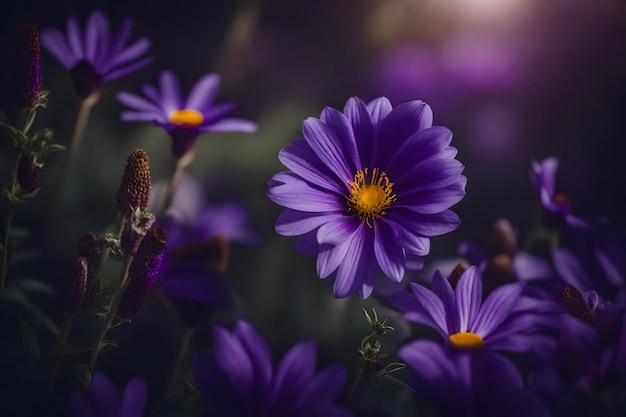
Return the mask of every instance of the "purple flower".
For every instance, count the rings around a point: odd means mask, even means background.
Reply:
[[[523,284],[519,283],[506,284],[497,288],[482,303],[482,280],[477,267],[471,266],[461,275],[454,290],[450,283],[438,270],[432,279],[431,290],[420,284],[410,283],[412,293],[400,292],[391,295],[390,300],[395,307],[404,312],[404,317],[409,320],[424,324],[436,330],[446,341],[450,345],[462,350],[478,350],[482,349],[521,352],[537,347],[538,341],[542,341],[542,335],[536,333],[539,320],[546,320],[539,313],[550,308],[550,304],[544,304],[539,301],[522,297]]]
[[[85,397],[76,392],[72,392],[71,403],[71,417],[141,417],[146,403],[148,394],[145,381],[140,377],[135,377],[128,382],[121,397],[119,392],[112,382],[103,374],[97,372],[93,374],[89,390]]]
[[[102,84],[123,77],[144,67],[151,62],[152,58],[140,58],[149,49],[151,44],[147,38],[141,38],[130,45],[126,46],[132,27],[132,20],[125,20],[116,34],[110,34],[108,17],[101,11],[97,10],[91,13],[83,30],[80,25],[76,16],[71,16],[67,18],[66,36],[60,31],[56,29],[48,29],[43,32],[41,37],[44,47],[60,62],[62,66],[71,71],[76,91],[81,98],[96,97]]]
[[[569,199],[564,194],[556,193],[556,179],[559,163],[558,157],[549,157],[541,161],[531,160],[531,166],[530,179],[533,186],[539,194],[540,200],[542,205],[548,214],[552,215],[551,221],[563,222],[571,228],[579,230],[590,230],[592,227],[592,223],[578,216],[572,214]]]
[[[256,132],[256,124],[248,120],[226,117],[236,108],[234,103],[214,104],[217,95],[220,79],[218,74],[208,74],[199,79],[194,85],[186,99],[182,97],[178,80],[174,73],[167,71],[162,71],[160,78],[160,90],[150,85],[142,85],[142,91],[148,99],[126,92],[117,93],[118,100],[133,110],[121,113],[122,120],[129,121],[149,121],[169,132],[173,140],[172,151],[176,157],[180,158],[192,150],[196,140],[199,135],[206,132]]]
[[[412,370],[414,374],[412,385],[419,394],[426,398],[441,416],[491,417],[513,416],[549,416],[548,410],[537,397],[524,388],[524,382],[517,368],[506,358],[494,352],[486,351],[471,354],[445,349],[432,340],[418,340],[403,346],[397,354]]]
[[[201,354],[194,356],[193,369],[198,388],[207,397],[210,409],[218,415],[229,415],[261,417],[265,416],[278,417],[321,416],[334,417],[353,416],[351,412],[333,403],[342,391],[347,380],[347,374],[344,368],[337,365],[329,366],[316,373],[316,347],[313,342],[307,341],[297,343],[286,352],[276,369],[273,369],[269,346],[263,337],[247,322],[238,320],[232,333],[220,326],[215,326],[213,330],[213,355]]]
[[[268,197],[286,208],[277,221],[276,232],[288,236],[302,236],[300,244],[318,253],[317,270],[319,276],[324,279],[335,272],[334,293],[339,299],[359,291],[363,299],[371,295],[376,277],[381,269],[387,277],[399,283],[403,278],[406,270],[421,266],[419,260],[429,253],[431,237],[455,230],[460,222],[456,214],[447,209],[462,199],[465,194],[466,178],[461,175],[464,166],[455,159],[457,150],[449,145],[453,135],[446,127],[432,126],[433,115],[430,107],[421,101],[410,101],[394,108],[384,96],[366,105],[360,98],[353,97],[346,103],[343,113],[330,107],[324,109],[319,119],[311,117],[303,122],[303,138],[297,138],[279,153],[279,160],[292,171],[277,173],[269,183]]]

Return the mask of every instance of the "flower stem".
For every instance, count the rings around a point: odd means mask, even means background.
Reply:
[[[51,372],[49,382],[49,388],[51,392],[54,385],[55,379],[62,353],[66,343],[68,334],[74,319],[74,314],[66,314],[62,326],[57,343],[56,350],[53,362],[53,366]]]
[[[171,391],[181,378],[182,371],[184,368],[185,363],[187,359],[191,340],[195,330],[193,327],[185,326],[182,336],[176,360],[172,370],[171,378],[168,387],[168,391]]]
[[[119,284],[119,288],[116,292],[111,303],[111,305],[105,321],[101,328],[97,338],[92,353],[89,364],[89,370],[93,372],[100,351],[102,347],[102,343],[109,330],[113,327],[112,325],[117,313],[122,296],[128,284],[128,276],[133,257],[131,256],[126,256],[123,262],[122,271]]]
[[[162,194],[155,214],[157,218],[163,215],[170,205],[175,191],[185,170],[191,163],[194,157],[193,151],[191,151],[177,159],[175,168]]]
[[[2,270],[0,280],[0,293],[2,293],[5,286],[8,267],[8,249],[10,230],[12,222],[13,214],[15,210],[17,201],[8,201],[9,206],[7,212],[6,222],[2,249],[3,253],[2,262]],[[11,173],[9,193],[12,199],[17,198],[15,194],[18,190],[17,177],[18,168],[21,157],[21,153],[18,153],[15,158]]]

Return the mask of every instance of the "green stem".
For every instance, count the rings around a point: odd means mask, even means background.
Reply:
[[[5,229],[5,233],[3,241],[3,249],[2,271],[0,279],[0,293],[2,293],[5,286],[8,267],[8,249],[10,230],[13,216],[16,206],[15,207],[16,201],[9,201]],[[10,190],[11,198],[16,198],[15,194],[19,188],[17,181],[17,175],[21,153],[18,153],[15,158],[11,173],[10,186]]]
[[[100,351],[102,346],[101,345],[108,332],[112,327],[113,321],[117,315],[117,311],[124,292],[129,282],[128,278],[130,267],[133,257],[127,255],[124,259],[121,276],[119,284],[119,289],[114,296],[105,322],[101,328],[97,338],[92,353],[89,364],[89,370],[93,372]]]
[[[185,326],[181,340],[177,356],[172,372],[170,380],[168,387],[168,391],[171,391],[181,378],[181,374],[188,357],[188,354],[191,340],[194,333],[194,328],[192,327]]]
[[[71,327],[74,318],[74,314],[66,314],[64,320],[59,336],[57,343],[54,359],[49,381],[49,388],[52,392],[56,375],[62,354],[64,348],[67,340],[67,336]]]
[[[176,165],[168,182],[161,196],[161,199],[155,211],[156,218],[159,218],[167,210],[171,203],[175,191],[185,170],[191,163],[193,161],[194,155],[193,151],[191,151],[176,160]]]

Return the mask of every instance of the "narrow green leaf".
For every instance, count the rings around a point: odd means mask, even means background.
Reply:
[[[39,309],[39,307],[34,303],[19,289],[13,287],[9,287],[4,290],[0,296],[5,300],[13,302],[22,307],[31,314],[36,324],[39,324],[50,331],[54,336],[58,337],[59,329],[57,325]]]

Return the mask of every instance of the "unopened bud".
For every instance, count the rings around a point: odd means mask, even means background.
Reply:
[[[72,266],[69,278],[66,282],[62,303],[63,310],[67,313],[73,313],[79,310],[83,304],[87,295],[88,282],[88,265],[86,257],[79,257]]]
[[[22,103],[22,107],[30,109],[34,109],[38,102],[43,87],[41,63],[40,40],[39,33],[36,25],[32,24],[21,24],[22,40],[23,66]]]
[[[28,155],[23,155],[20,159],[18,166],[17,179],[19,184],[25,192],[30,193],[37,190],[41,187],[43,179],[43,169],[44,165],[38,161],[34,156]]]
[[[86,258],[88,264],[89,274],[93,275],[98,267],[102,253],[102,243],[98,237],[93,232],[87,232],[81,239],[77,252],[77,256]]]
[[[155,221],[155,216],[151,213],[138,210],[135,210],[128,215],[121,237],[120,242],[122,248],[127,255],[135,256],[142,240]]]
[[[468,268],[463,262],[459,262],[455,267],[448,277],[448,280],[453,288],[457,288],[456,287],[461,276]]]
[[[567,285],[562,291],[562,295],[565,306],[570,314],[591,324],[595,323],[596,319],[594,312],[590,308],[585,298],[578,289],[571,285]]]
[[[144,150],[140,149],[135,149],[128,157],[122,180],[116,196],[116,206],[120,212],[125,214],[130,210],[144,210],[148,207],[151,190],[151,177],[148,156]]]

